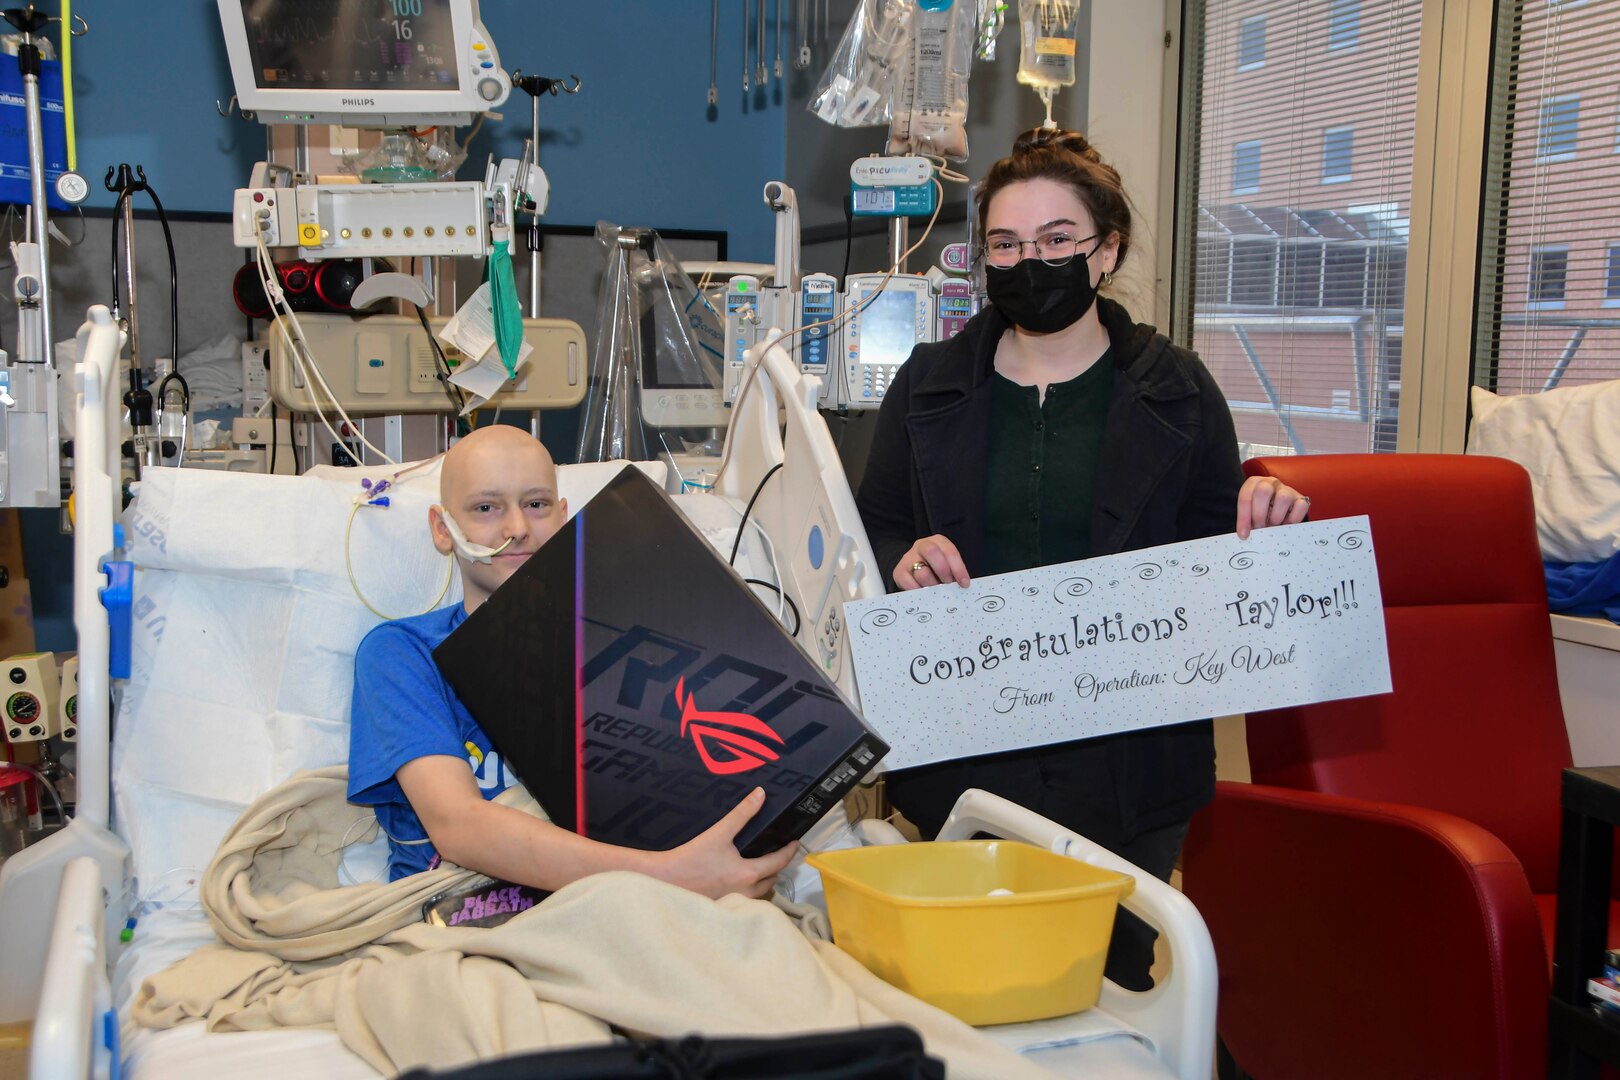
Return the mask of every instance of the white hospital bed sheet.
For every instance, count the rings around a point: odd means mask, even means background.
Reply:
[[[214,934],[200,908],[193,904],[170,906],[140,917],[130,944],[119,956],[113,969],[113,999],[118,1002],[124,1076],[142,1080],[187,1080],[277,1080],[289,1077],[321,1077],[325,1080],[376,1080],[381,1075],[344,1046],[333,1029],[289,1029],[265,1032],[207,1033],[202,1024],[189,1024],[170,1030],[147,1029],[130,1020],[129,1005],[144,979],[161,971],[198,948],[215,942]]]
[[[288,1077],[320,1076],[325,1080],[375,1080],[380,1074],[342,1044],[334,1030],[290,1029],[269,1032],[207,1033],[199,1023],[168,1030],[150,1030],[131,1021],[128,1007],[143,980],[216,939],[199,906],[182,904],[151,911],[139,919],[131,942],[118,957],[113,970],[113,999],[119,1003],[121,1049],[126,1075],[134,1080],[281,1080]],[[1113,1080],[1173,1080],[1173,1075],[1141,1037],[1105,1013],[1095,1010],[1072,1017],[985,1029],[986,1035],[1014,1048],[1030,1047],[1024,1055],[1062,1077],[1107,1077]]]

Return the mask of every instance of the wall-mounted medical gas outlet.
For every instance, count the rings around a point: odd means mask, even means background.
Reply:
[[[334,396],[351,413],[372,415],[448,412],[454,408],[444,388],[433,346],[418,320],[405,316],[379,315],[358,319],[345,315],[305,314],[299,317],[309,351]],[[522,410],[570,408],[582,401],[586,390],[586,352],[584,332],[575,322],[558,319],[524,319],[524,339],[532,348],[516,383],[503,388],[492,400],[492,406]],[[324,392],[312,389],[294,361],[285,333],[279,324],[272,326],[270,341],[270,393],[277,404],[294,412],[314,412],[318,401],[321,409],[330,410],[332,403]],[[451,370],[467,360],[457,349],[441,345]],[[447,320],[437,316],[430,321],[436,330]]]
[[[12,743],[41,741],[57,734],[61,684],[54,653],[31,653],[14,656],[0,662],[0,719],[4,724],[5,737]]]
[[[932,214],[936,204],[936,188],[933,179],[933,163],[923,157],[887,157],[875,156],[855,160],[850,166],[852,211],[855,216],[919,216]]]
[[[244,415],[256,415],[269,397],[269,367],[268,344],[262,340],[243,342],[241,349],[243,398],[242,406]]]
[[[295,190],[288,188],[245,188],[235,190],[233,201],[233,244],[242,248],[254,248],[261,234],[267,247],[289,246],[297,242],[297,211]]]
[[[78,693],[78,658],[76,654],[68,654],[61,659],[58,705],[58,733],[65,742],[75,742],[77,737]]]
[[[237,247],[254,247],[261,232],[267,247],[298,247],[301,257],[311,260],[376,256],[397,258],[451,256],[485,257],[488,252],[484,185],[476,180],[406,184],[307,184],[292,188],[253,188],[237,190],[233,206],[233,239]]]

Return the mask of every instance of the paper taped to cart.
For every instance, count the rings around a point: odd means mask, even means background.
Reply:
[[[1246,541],[1232,534],[974,580],[967,589],[951,584],[844,604],[864,716],[892,747],[886,766],[893,769],[1238,713],[1390,692],[1391,688],[1383,612],[1369,522],[1362,516],[1256,530]]]

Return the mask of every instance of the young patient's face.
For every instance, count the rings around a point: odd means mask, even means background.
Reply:
[[[566,503],[558,496],[555,466],[542,445],[520,429],[508,428],[503,433],[458,445],[451,491],[444,492],[444,504],[471,543],[497,549],[511,537],[513,542],[487,564],[459,559],[467,597],[479,603],[509,578],[566,520]]]

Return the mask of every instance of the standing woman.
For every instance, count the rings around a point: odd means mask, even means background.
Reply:
[[[1098,293],[1125,260],[1132,238],[1130,211],[1119,174],[1077,133],[1040,128],[1019,137],[1011,155],[993,165],[976,193],[989,305],[948,342],[918,345],[885,396],[857,503],[883,573],[901,591],[1181,541],[1305,519],[1310,499],[1272,478],[1242,478],[1233,421],[1223,395],[1200,360]],[[1212,724],[1207,720],[890,772],[886,786],[893,804],[927,836],[935,835],[961,792],[974,786],[1002,795],[1084,835],[1161,878],[1169,879],[1193,813],[1212,798],[1215,775]],[[1110,951],[1107,975],[1128,989],[1148,988],[1154,932],[1122,910]]]

